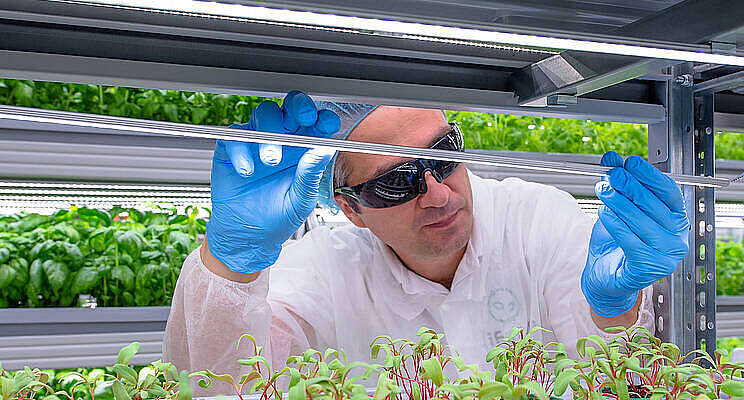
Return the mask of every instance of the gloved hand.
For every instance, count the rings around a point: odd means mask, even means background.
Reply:
[[[219,140],[213,155],[211,178],[212,215],[207,225],[206,234],[209,249],[212,255],[234,272],[245,273],[257,272],[274,264],[278,257],[283,243],[296,231],[314,209],[318,197],[320,181],[325,168],[336,152],[325,149],[312,149]],[[318,137],[329,137],[339,129],[340,121],[337,115],[328,110],[318,111],[310,97],[300,91],[291,91],[285,98],[281,108],[273,101],[264,101],[254,110],[247,125],[232,125],[230,127],[278,133],[288,133]]]
[[[616,167],[607,174],[609,178],[598,183],[594,190],[604,206],[600,207],[598,220],[593,227],[587,260],[581,279],[581,287],[585,297],[595,313],[603,317],[612,317],[620,315],[632,309],[636,302],[639,290],[672,273],[688,252],[689,225],[681,192],[675,182],[640,157],[630,157],[624,162],[616,152],[608,152],[602,158],[600,165]]]

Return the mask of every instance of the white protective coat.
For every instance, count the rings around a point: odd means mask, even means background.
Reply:
[[[552,330],[541,339],[562,341],[574,357],[576,338],[593,334],[605,335],[592,321],[589,307],[580,289],[580,276],[585,264],[593,220],[582,212],[572,196],[555,188],[511,178],[501,181],[481,179],[469,172],[473,195],[474,229],[465,254],[457,270],[450,290],[437,283],[426,280],[405,267],[388,247],[368,230],[349,225],[331,230],[327,228],[314,229],[302,239],[285,246],[276,264],[262,273],[256,281],[246,284],[232,282],[215,275],[202,264],[197,248],[185,261],[175,292],[164,339],[163,358],[174,363],[181,370],[211,369],[215,373],[231,373],[238,377],[249,370],[237,364],[237,359],[252,355],[252,349],[244,345],[236,353],[235,344],[240,334],[251,333],[264,347],[264,353],[276,369],[281,368],[289,355],[299,354],[309,347],[344,349],[351,360],[369,361],[369,344],[375,336],[385,334],[398,338],[413,338],[420,327],[425,326],[445,334],[445,340],[458,350],[466,363],[477,363],[486,368],[485,354],[516,325],[528,329],[537,326]],[[637,324],[653,331],[651,287],[644,290]],[[213,390],[195,389],[196,394],[232,393],[228,386],[215,385]]]

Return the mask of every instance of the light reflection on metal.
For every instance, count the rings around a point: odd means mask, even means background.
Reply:
[[[607,167],[569,162],[558,162],[522,159],[502,156],[459,152],[363,142],[256,131],[213,126],[195,125],[118,117],[8,106],[0,106],[0,119],[7,119],[97,128],[119,131],[163,135],[227,140],[306,147],[325,148],[331,150],[389,156],[431,159],[501,167],[603,177],[611,168]],[[676,174],[666,174],[679,184],[706,187],[726,187],[731,182],[727,179],[713,177]]]

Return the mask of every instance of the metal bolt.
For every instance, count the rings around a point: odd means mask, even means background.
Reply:
[[[713,230],[713,226],[712,224],[708,224],[706,227],[706,231],[708,232],[712,232]]]
[[[710,331],[711,330],[714,328],[714,323],[711,321],[709,321],[707,325],[707,327]]]
[[[711,127],[706,127],[705,131],[707,135],[711,135],[712,131]]]
[[[688,74],[682,74],[684,75],[677,76],[674,80],[675,83],[683,87],[692,87],[693,85],[693,79],[692,75]]]

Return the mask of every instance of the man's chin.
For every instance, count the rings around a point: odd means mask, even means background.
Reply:
[[[471,232],[462,212],[458,212],[458,216],[454,222],[443,228],[439,229],[423,229],[422,239],[429,245],[425,246],[430,249],[432,255],[436,254],[440,255],[448,254],[462,249],[469,241]]]

